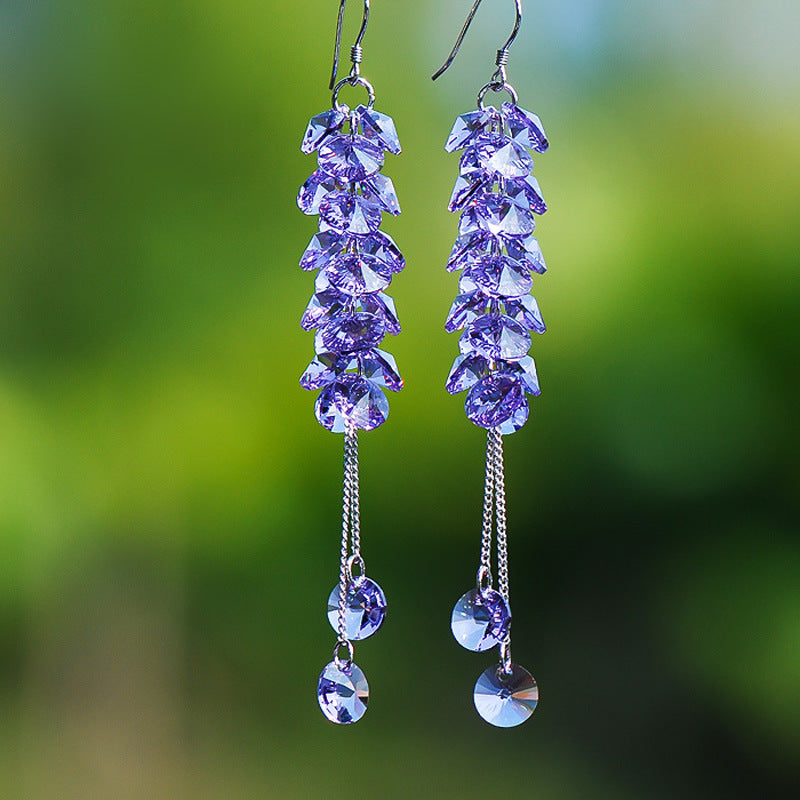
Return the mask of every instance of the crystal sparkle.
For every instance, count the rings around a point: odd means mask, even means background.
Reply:
[[[385,293],[394,275],[405,267],[404,257],[392,238],[380,229],[383,214],[398,215],[401,208],[391,179],[381,173],[386,151],[397,155],[401,149],[393,119],[363,104],[351,112],[345,105],[312,117],[300,148],[305,153],[317,152],[318,168],[301,187],[297,200],[302,213],[319,216],[319,229],[302,255],[300,266],[305,270],[316,270],[315,291],[302,317],[301,328],[315,332],[316,355],[299,380],[304,389],[321,390],[314,409],[321,426],[341,434],[351,425],[369,431],[384,423],[390,410],[384,390],[399,391],[404,384],[392,355],[377,348],[387,334],[395,335],[401,331],[393,300]]]
[[[447,264],[448,271],[460,270],[459,291],[444,325],[448,332],[463,330],[459,343],[460,352],[447,379],[446,388],[452,395],[466,390],[465,410],[468,418],[478,426],[508,434],[520,429],[529,417],[528,394],[537,396],[540,392],[534,361],[528,354],[532,332],[543,334],[546,328],[534,296],[530,295],[536,274],[543,274],[547,268],[534,232],[536,216],[548,210],[537,180],[532,174],[533,162],[529,149],[543,154],[549,145],[539,117],[507,101],[498,109],[490,106],[458,116],[445,145],[446,152],[462,151],[457,179],[449,203],[449,211],[460,213],[458,235]]]

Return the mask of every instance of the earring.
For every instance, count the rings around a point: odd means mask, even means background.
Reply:
[[[534,216],[547,210],[537,180],[532,176],[533,162],[528,149],[543,153],[549,145],[538,117],[517,106],[518,96],[507,77],[508,51],[518,33],[522,17],[521,0],[515,0],[516,17],[512,33],[497,54],[495,74],[478,92],[477,109],[458,117],[444,148],[448,153],[461,149],[460,170],[448,207],[451,212],[461,211],[458,233],[446,270],[461,270],[458,294],[444,326],[448,333],[463,329],[456,358],[445,386],[451,395],[467,390],[465,409],[469,420],[488,431],[480,559],[476,587],[460,597],[452,613],[451,628],[457,642],[467,649],[480,652],[499,645],[499,664],[486,669],[475,684],[474,701],[480,717],[501,728],[519,725],[530,717],[538,702],[538,686],[529,672],[512,661],[503,446],[503,437],[520,429],[528,419],[527,394],[541,394],[533,360],[528,354],[531,343],[530,331],[542,334],[546,329],[535,300],[530,294],[533,273],[544,273],[546,268],[538,242],[533,236]],[[432,77],[437,79],[452,63],[481,1],[476,0],[445,64]],[[508,93],[511,102],[503,102],[500,109],[483,104],[488,91]],[[498,584],[493,589],[492,554],[493,528],[496,534]]]
[[[362,24],[350,54],[351,73],[336,83],[345,0],[340,1],[331,82],[332,108],[310,119],[301,147],[302,153],[318,153],[318,168],[301,187],[297,200],[304,214],[319,216],[319,228],[299,262],[304,270],[316,270],[315,291],[300,323],[305,330],[315,330],[315,357],[299,380],[304,389],[321,390],[314,409],[320,425],[333,432],[344,434],[344,469],[342,529],[338,586],[329,594],[328,618],[337,635],[332,661],[325,666],[318,681],[318,701],[323,714],[333,723],[346,724],[358,721],[366,711],[370,692],[364,672],[353,662],[353,642],[369,637],[379,629],[386,615],[386,599],[379,585],[366,575],[360,532],[358,430],[371,431],[385,422],[390,408],[383,390],[399,391],[403,385],[393,356],[377,348],[386,334],[399,334],[400,327],[392,299],[383,292],[406,261],[391,236],[379,230],[383,211],[396,216],[401,211],[391,179],[381,174],[385,150],[397,155],[401,150],[392,118],[373,109],[375,97],[373,86],[360,74],[363,39],[369,18],[369,0],[364,1]],[[369,101],[352,110],[338,101],[340,90],[346,85],[365,88]]]

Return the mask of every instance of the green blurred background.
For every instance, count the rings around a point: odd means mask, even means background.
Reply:
[[[11,798],[460,798],[498,795],[566,800],[757,800],[795,796],[800,789],[800,565],[797,408],[800,232],[800,6],[786,2],[568,0],[526,5],[526,21],[509,65],[523,105],[542,116],[553,146],[535,165],[550,208],[538,230],[550,270],[535,289],[550,331],[533,344],[543,388],[526,428],[506,440],[516,656],[539,680],[543,700],[527,726],[506,732],[483,725],[472,708],[471,686],[492,657],[466,654],[449,635],[449,610],[475,574],[479,528],[483,437],[442,388],[458,342],[441,329],[457,283],[443,268],[457,225],[445,209],[458,161],[441,150],[454,116],[470,109],[511,23],[513,3],[486,2],[451,72],[431,83],[468,9],[465,0],[374,2],[363,68],[378,90],[377,109],[395,116],[405,153],[386,162],[404,211],[385,225],[406,253],[408,266],[392,285],[405,332],[389,343],[407,382],[383,428],[362,438],[362,514],[368,567],[390,596],[390,616],[380,635],[357,650],[373,692],[368,716],[352,728],[334,728],[318,712],[314,684],[334,642],[324,611],[337,569],[341,439],[320,428],[297,378],[312,355],[312,337],[297,326],[313,283],[295,264],[316,226],[295,207],[295,193],[315,164],[297,149],[308,117],[329,107],[327,84],[337,3],[179,0],[5,0],[0,15],[0,795]],[[351,42],[361,7],[351,0],[344,41]]]

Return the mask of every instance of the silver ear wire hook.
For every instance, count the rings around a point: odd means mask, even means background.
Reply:
[[[347,84],[354,86],[359,84],[365,87],[369,95],[369,107],[373,105],[375,96],[373,87],[360,73],[360,66],[363,56],[362,42],[368,25],[370,9],[370,0],[364,0],[364,6],[361,26],[355,41],[350,50],[350,58],[352,65],[350,72],[346,77],[336,83],[340,55],[342,31],[346,0],[340,0],[337,22],[335,45],[331,77],[329,87],[333,92],[333,106],[338,107],[337,99],[340,88]]]
[[[497,51],[496,60],[497,69],[488,83],[479,91],[479,103],[482,108],[482,98],[489,89],[496,91],[504,89],[509,92],[515,105],[517,100],[515,91],[508,82],[506,66],[508,61],[508,51],[518,35],[522,20],[522,0],[515,0],[515,19],[513,28],[504,45]],[[436,80],[449,68],[456,56],[482,0],[475,1],[463,25],[453,48],[444,64],[432,76],[432,80]]]

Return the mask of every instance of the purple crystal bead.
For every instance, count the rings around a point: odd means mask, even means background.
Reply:
[[[446,383],[446,390],[451,394],[457,394],[470,388],[490,374],[490,366],[488,360],[476,355],[460,355],[455,359]]]
[[[343,251],[347,243],[346,238],[341,234],[334,231],[321,231],[313,236],[300,261],[301,268],[306,271],[318,269],[326,264],[334,255]]]
[[[526,149],[514,141],[504,138],[496,142],[483,142],[477,145],[475,154],[480,167],[485,171],[507,179],[522,178],[530,174],[533,167],[533,161]]]
[[[333,661],[326,665],[319,677],[318,688],[318,701],[323,714],[332,722],[339,724],[351,724],[361,719],[366,711],[369,698],[369,686],[363,671],[353,663]]]
[[[539,694],[536,682],[530,672],[513,663],[509,675],[504,674],[500,666],[489,667],[482,673],[475,685],[474,692],[474,704],[479,715],[487,722],[497,727],[506,728],[514,727],[523,723],[531,716],[538,703]]]
[[[393,183],[390,178],[379,173],[362,183],[362,191],[365,197],[379,204],[382,209],[395,216],[400,215],[400,210],[399,201],[396,194]]]
[[[516,321],[530,330],[532,330],[539,334],[543,334],[546,330],[545,324],[543,320],[536,301],[533,296],[528,295],[513,299],[507,299],[504,303],[506,314]]]
[[[331,318],[327,324],[317,332],[318,342],[323,347],[318,347],[317,352],[332,352],[343,353],[370,349],[378,345],[385,335],[385,325],[380,317],[364,312],[344,313]]]
[[[350,182],[362,181],[378,172],[382,166],[384,161],[383,150],[368,139],[362,136],[345,135],[329,137],[319,149],[318,158],[319,168],[324,173],[339,181]]]
[[[523,178],[513,181],[513,188],[520,190],[524,193],[530,209],[535,213],[541,215],[547,211],[547,206],[543,198],[540,186],[537,179],[532,175],[528,175]]]
[[[460,598],[453,609],[451,620],[451,627],[454,637],[459,644],[466,649],[477,652],[488,650],[501,642],[507,637],[511,622],[511,612],[507,602],[499,592],[491,589],[471,589]]]
[[[329,289],[314,294],[311,298],[301,320],[301,327],[307,331],[312,330],[317,327],[329,316],[340,313],[345,307],[348,299],[345,295],[334,289]]]
[[[522,264],[509,256],[495,255],[487,255],[479,258],[469,266],[469,275],[481,291],[492,297],[519,297],[528,293],[532,287],[532,282],[530,271]]]
[[[346,365],[347,359],[335,353],[321,353],[314,358],[300,378],[300,383],[303,388],[309,390],[320,389],[333,381],[343,372]]]
[[[517,362],[508,362],[503,365],[502,370],[513,375],[517,379],[524,390],[532,395],[537,396],[541,394],[539,383],[534,361],[533,357],[527,356]]]
[[[528,208],[527,198],[521,190],[517,195],[490,193],[482,194],[474,208],[475,218],[471,219],[465,224],[468,228],[475,224],[493,234],[508,237],[527,236],[533,232],[535,224]],[[463,221],[473,209],[469,209],[461,216]]]
[[[301,147],[302,153],[309,154],[316,150],[324,139],[341,129],[349,114],[348,106],[343,106],[338,109],[332,109],[311,118],[305,133]]]
[[[537,115],[505,101],[502,105],[502,112],[514,140],[521,145],[543,153],[548,149],[549,144],[540,120]]]
[[[402,151],[394,122],[392,117],[360,104],[355,110],[356,114],[360,120],[364,136],[394,154],[398,154]]]
[[[353,296],[381,291],[390,285],[392,274],[385,264],[376,258],[362,253],[343,253],[331,261],[319,275],[317,285],[318,292],[322,287],[324,282],[345,294]]]
[[[389,412],[388,402],[380,387],[371,381],[356,375],[346,374],[324,388],[318,397],[315,407],[316,416],[322,426],[336,433],[344,433],[348,422],[363,430],[372,430],[385,423]]]
[[[361,234],[367,234],[377,231],[380,225],[382,216],[380,207],[374,200],[346,191],[338,191],[326,195],[319,204],[319,215],[331,228],[342,233]]]
[[[447,264],[447,271],[453,271],[462,268],[484,253],[500,253],[500,248],[497,239],[479,228],[478,230],[458,236],[451,251]]]
[[[521,261],[525,261],[530,269],[542,275],[546,270],[546,266],[540,246],[536,238],[532,236],[522,238],[510,238],[505,240],[506,248],[509,255]]]
[[[445,324],[445,331],[450,332],[461,329],[485,312],[488,303],[488,299],[484,295],[477,291],[472,291],[457,295],[452,305]]]
[[[399,373],[394,357],[388,352],[375,348],[358,355],[360,373],[371,382],[395,392],[400,391],[403,387],[404,382]]]
[[[514,432],[523,426],[527,420],[529,411],[524,392],[519,382],[509,374],[497,374],[482,379],[470,388],[465,401],[466,416],[477,426],[488,429],[498,428],[502,434],[506,435]]]
[[[319,171],[315,171],[300,188],[297,199],[298,206],[303,213],[309,215],[318,214],[321,202],[332,192],[336,192],[338,188],[336,181],[323,173]]]
[[[511,361],[519,360],[527,354],[531,344],[530,333],[518,323],[506,315],[495,316],[487,315],[478,318],[468,326],[461,338],[460,345],[462,354],[476,353],[490,360],[501,359]]]
[[[485,187],[487,182],[479,179],[473,180],[463,176],[459,176],[456,180],[448,207],[449,211],[454,212],[464,207],[481,189]]]
[[[490,124],[497,119],[497,111],[492,106],[460,115],[456,120],[445,145],[446,152],[452,152],[465,147],[473,141],[481,136]]]
[[[401,252],[392,238],[387,234],[381,231],[378,231],[368,236],[358,239],[358,245],[360,252],[374,256],[383,262],[392,272],[396,273],[402,271],[405,266],[405,260]]]
[[[380,628],[385,618],[387,604],[385,596],[380,586],[373,580],[361,574],[348,584],[345,596],[345,625],[348,638],[354,641],[368,638]],[[339,616],[340,588],[336,586],[330,593],[327,612],[329,621],[334,630],[338,631]]]

